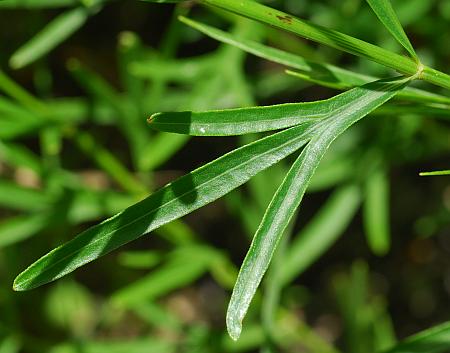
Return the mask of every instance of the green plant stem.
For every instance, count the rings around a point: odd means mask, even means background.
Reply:
[[[296,34],[307,39],[371,60],[409,76],[414,76],[428,82],[450,90],[450,76],[437,70],[424,66],[413,59],[392,52],[372,44],[347,35],[343,33],[320,26],[298,18],[293,17],[285,13],[261,4],[248,0],[200,0],[203,4],[215,6],[240,15]]]
[[[238,14],[273,26],[296,34],[319,43],[359,56],[365,57],[407,75],[413,75],[417,72],[418,66],[416,62],[412,59],[389,51],[382,48],[334,30],[329,29],[289,15],[285,13],[253,1],[245,0],[201,0],[201,2],[221,8]]]
[[[450,76],[444,73],[429,67],[425,66],[420,76],[420,80],[421,79],[428,82],[442,87],[450,90]]]

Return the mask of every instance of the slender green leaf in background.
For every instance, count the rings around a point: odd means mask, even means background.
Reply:
[[[294,237],[285,255],[280,273],[281,281],[286,284],[300,274],[323,254],[343,232],[354,216],[360,203],[361,197],[359,187],[352,185],[340,187],[330,196],[326,203],[318,212],[315,216],[298,235]]]
[[[10,9],[21,8],[33,9],[42,8],[48,8],[67,7],[77,5],[79,2],[76,0],[2,0],[0,3],[0,8],[12,8]]]
[[[385,171],[381,168],[377,168],[372,174],[368,176],[365,182],[365,198],[363,210],[364,212],[364,227],[368,243],[373,253],[380,256],[384,255],[389,251],[390,245],[390,233],[389,214],[390,210],[389,203],[389,181]]]
[[[411,57],[418,61],[419,61],[418,57],[405,32],[393,8],[390,0],[366,0],[379,19],[383,24],[400,44],[407,50]]]
[[[152,251],[130,251],[126,252],[119,253],[118,259],[119,263],[123,266],[130,268],[139,269],[148,269],[153,267],[161,261],[162,255],[160,252]]]
[[[340,106],[339,101],[335,101],[335,110],[330,113],[328,117],[321,121],[318,125],[316,133],[292,166],[268,207],[254,238],[242,266],[232,294],[227,313],[227,328],[230,335],[234,340],[238,339],[242,329],[242,323],[251,301],[268,266],[277,244],[286,227],[299,205],[302,199],[310,180],[322,158],[333,141],[348,128],[353,124],[390,99],[407,84],[408,79],[398,78],[390,81],[378,81],[346,92],[354,99],[344,100]]]
[[[235,150],[167,185],[147,198],[104,222],[87,230],[71,241],[47,254],[27,269],[16,278],[14,285],[14,290],[24,290],[36,287],[61,277],[81,266],[161,226],[185,215],[213,201],[246,182],[251,177],[299,149],[310,139],[314,125],[310,124],[303,124],[267,137]]]
[[[423,176],[437,176],[450,175],[450,170],[443,170],[441,171],[436,171],[426,172],[422,172],[418,175]]]
[[[13,209],[32,211],[41,210],[48,207],[50,199],[48,195],[47,195],[41,190],[20,186],[15,183],[8,181],[0,179],[0,205]]]
[[[86,21],[89,16],[89,10],[83,7],[79,7],[68,11],[58,16],[49,23],[37,34],[29,41],[17,50],[12,56],[10,60],[10,66],[15,69],[18,69],[30,64],[43,56],[53,49],[58,45],[65,40],[81,27]]]
[[[114,293],[111,299],[114,304],[128,307],[138,303],[156,299],[175,289],[188,285],[205,273],[210,268],[211,264],[218,257],[218,252],[210,247],[202,246],[188,246],[182,247],[175,250],[170,254],[169,259],[165,264],[136,281]]]
[[[412,336],[399,343],[399,344],[383,352],[384,353],[435,353],[448,352],[450,348],[450,322],[446,322],[426,330]]]
[[[22,215],[9,218],[0,222],[0,248],[11,245],[29,238],[36,234],[47,226],[48,226],[48,215],[40,213],[30,215]]]

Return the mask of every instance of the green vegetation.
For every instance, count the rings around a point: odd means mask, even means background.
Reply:
[[[0,306],[7,313],[0,320],[0,352],[151,352],[341,352],[444,352],[450,349],[450,328],[444,310],[436,311],[436,282],[450,292],[450,267],[438,264],[449,252],[445,232],[450,225],[448,170],[420,173],[444,178],[419,178],[418,170],[447,168],[450,148],[450,77],[445,72],[450,52],[435,37],[450,19],[450,8],[437,0],[419,0],[408,6],[399,2],[346,0],[338,5],[328,0],[304,6],[296,1],[255,2],[250,0],[146,1],[0,0],[0,15],[17,30],[13,21],[38,15],[41,27],[1,59],[11,67],[0,71],[0,186],[0,279],[7,284],[0,288]],[[391,316],[390,297],[398,303],[409,295],[411,315],[424,322],[402,327],[411,318]],[[9,284],[22,267],[41,256],[14,279],[14,291],[35,289],[97,259],[96,263],[52,285],[24,293],[11,292]],[[119,33],[116,53],[98,39],[109,34],[100,30],[100,20]],[[401,184],[412,177],[417,185],[435,184],[434,194]],[[311,210],[300,206],[306,192],[319,195]],[[433,282],[417,270],[417,264],[434,266]],[[110,256],[99,258],[139,238],[153,233]],[[330,261],[328,253],[340,246],[347,249]],[[224,197],[217,211],[204,206]],[[200,208],[199,218],[181,218]],[[410,195],[415,192],[428,199],[423,203]],[[444,244],[439,259],[434,241]],[[108,11],[118,17],[117,23],[109,23]],[[394,282],[406,273],[409,278],[401,285]],[[155,32],[147,45],[148,25]],[[290,12],[310,16],[309,22]],[[409,229],[402,218],[416,223]],[[232,291],[227,311],[222,310]],[[366,244],[358,243],[363,231]],[[64,340],[54,338],[63,331]]]

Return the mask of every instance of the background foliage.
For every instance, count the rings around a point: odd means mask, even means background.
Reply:
[[[186,4],[157,4],[132,1],[1,1],[0,16],[3,38],[0,44],[0,112],[0,352],[101,352],[105,351],[172,352],[284,351],[289,352],[374,352],[390,348],[396,340],[448,320],[448,298],[450,289],[449,236],[450,191],[447,177],[419,178],[418,171],[447,169],[450,146],[448,113],[409,110],[379,111],[342,135],[329,151],[313,179],[301,209],[302,215],[290,228],[290,237],[281,243],[270,270],[253,303],[240,340],[232,343],[224,331],[225,310],[240,264],[269,201],[287,171],[288,163],[274,166],[224,198],[113,253],[62,280],[31,292],[15,293],[10,289],[13,279],[28,263],[95,223],[127,207],[155,189],[239,145],[253,140],[255,136],[193,138],[149,130],[145,118],[157,111],[201,110],[324,99],[337,94],[336,90],[311,84],[284,73],[284,67],[248,55],[239,49],[218,43],[176,20],[180,14],[301,55],[310,60],[331,62],[364,74],[383,76],[392,73],[383,67],[219,11]],[[270,1],[268,5],[398,52],[399,46],[363,0],[338,1]],[[450,54],[448,25],[450,9],[446,0],[392,2],[422,62],[447,72]],[[448,340],[445,328],[435,335],[436,347]]]

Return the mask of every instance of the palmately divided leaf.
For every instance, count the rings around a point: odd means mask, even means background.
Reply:
[[[356,122],[390,99],[407,83],[408,79],[399,78],[388,81],[378,81],[361,87],[355,88],[348,92],[353,97],[352,101],[340,105],[335,100],[335,111],[318,124],[316,132],[314,136],[294,163],[274,196],[267,209],[242,265],[239,275],[232,294],[227,313],[227,329],[232,339],[237,340],[242,330],[242,323],[251,301],[269,264],[278,242],[301,201],[308,185],[320,161],[333,141],[348,128]]]
[[[87,230],[72,240],[48,253],[29,267],[16,278],[13,288],[17,290],[25,290],[34,288],[59,278],[111,251],[159,227],[185,215],[217,199],[244,183],[254,175],[276,163],[305,145],[312,135],[315,125],[311,123],[305,123],[264,138],[233,151],[172,182],[150,196],[113,217]]]
[[[398,42],[403,46],[414,59],[418,61],[418,57],[403,28],[391,4],[390,0],[366,0],[379,19],[383,24],[389,31]]]

